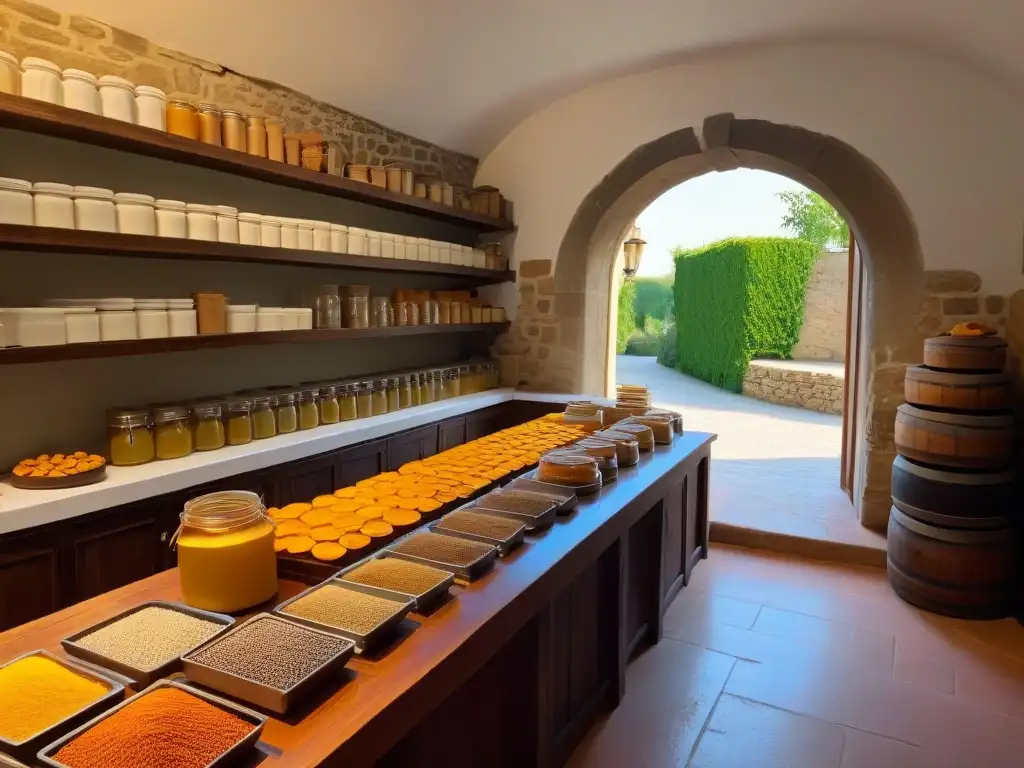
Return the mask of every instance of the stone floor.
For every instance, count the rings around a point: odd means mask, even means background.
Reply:
[[[708,560],[697,566],[692,581],[669,607],[663,640],[629,665],[624,701],[587,738],[570,760],[571,768],[665,768],[672,766],[699,768],[1020,768],[1024,763],[1024,629],[1016,621],[964,622],[922,612],[902,602],[890,590],[883,569],[825,563],[713,544]]]
[[[796,537],[809,542],[824,542],[872,551],[864,562],[875,562],[871,557],[881,557],[885,544],[884,536],[860,526],[850,500],[839,487],[842,417],[759,401],[719,389],[694,378],[659,365],[653,357],[618,356],[617,361],[617,382],[647,385],[655,403],[684,413],[684,428],[717,433],[719,437],[712,449],[711,515],[716,539],[753,546],[752,533],[767,538]],[[797,551],[822,557],[831,556],[810,548]]]

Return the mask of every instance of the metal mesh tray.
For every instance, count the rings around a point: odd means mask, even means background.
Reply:
[[[448,595],[449,588],[454,584],[455,574],[448,567],[432,566],[437,570],[445,572],[449,576],[435,586],[419,594],[413,594],[397,589],[386,588],[370,585],[379,592],[380,596],[388,596],[397,600],[411,598],[414,604],[414,610],[421,613],[426,612]],[[383,559],[386,553],[381,550],[358,562],[341,570],[334,578],[341,580],[345,585],[358,584],[358,582],[347,581],[342,579],[344,575],[357,569],[371,560]]]
[[[291,706],[300,700],[326,677],[342,668],[353,655],[356,645],[346,639],[340,650],[330,659],[286,690],[282,690],[191,659],[187,655],[182,657],[184,673],[190,680],[279,714],[285,714]],[[326,632],[268,613],[260,613],[191,651],[189,655],[195,654],[213,644],[221,641],[257,620],[268,619],[293,623],[308,631],[330,636],[334,640],[342,639],[338,635]]]
[[[121,620],[148,607],[158,607],[186,614],[215,623],[223,625],[222,631],[234,625],[235,619],[229,615],[200,610],[178,603],[163,601],[147,601],[76,633],[62,640],[61,645],[68,654],[116,672],[134,680],[139,688],[145,687],[156,681],[171,674],[180,668],[182,656],[216,637],[220,632],[192,647],[188,648],[168,661],[154,668],[147,670],[139,669],[78,644],[79,640],[102,628]]]
[[[489,494],[472,502],[471,509],[519,521],[525,526],[528,533],[548,528],[553,524],[557,514],[558,504],[554,499],[546,499],[536,494],[530,494],[548,502],[548,507],[545,511],[538,515],[495,508],[497,504],[496,500],[488,501]]]
[[[221,698],[174,680],[159,680],[112,709],[92,719],[60,739],[49,744],[38,753],[39,762],[51,768],[69,768],[66,764],[56,760],[54,756],[65,745],[132,702],[160,688],[176,688],[186,692],[236,716],[253,725],[252,730],[235,744],[211,762],[206,767],[224,766],[234,762],[241,753],[254,747],[268,718],[265,716]],[[202,734],[193,734],[200,738]]]
[[[601,480],[597,482],[578,486],[562,485],[551,483],[543,483],[546,485],[556,485],[556,486],[572,492],[577,496],[589,495],[599,492],[604,484]],[[523,475],[524,478],[537,482],[545,482],[536,480],[538,471],[539,470],[535,469]]]
[[[578,498],[573,489],[566,486],[561,486],[539,481],[525,476],[514,480],[505,487],[511,490],[530,493],[536,493],[557,500],[560,504],[555,512],[559,515],[565,515],[571,513],[578,504]]]
[[[452,572],[466,581],[473,581],[486,573],[493,565],[497,558],[498,548],[492,545],[489,551],[467,565],[463,566],[436,560],[426,557],[394,551],[391,547],[397,546],[406,540],[424,532],[422,531],[415,531],[395,542],[384,552],[384,556],[393,557],[434,567]]]
[[[406,595],[397,595],[390,591],[354,582],[348,582],[335,578],[309,588],[275,607],[271,613],[285,619],[325,632],[342,636],[354,642],[357,653],[371,652],[386,643],[395,633],[398,627],[415,604],[413,599]],[[310,594],[328,585],[333,585],[350,591],[381,598],[395,603],[395,612],[363,635],[345,628],[321,622],[286,612],[285,608]]]
[[[510,536],[503,539],[490,537],[483,534],[449,528],[444,525],[447,515],[428,527],[428,530],[445,535],[459,537],[498,547],[498,554],[502,557],[506,556],[523,543],[526,527],[520,523],[518,530]],[[474,511],[469,508],[461,511]]]
[[[22,659],[34,656],[41,656],[57,663],[78,675],[102,684],[109,688],[108,693],[89,705],[20,742],[16,742],[0,737],[0,749],[16,758],[31,761],[42,747],[102,713],[124,698],[125,688],[123,684],[97,670],[57,656],[47,651],[40,649],[23,654],[0,666],[1,669]]]

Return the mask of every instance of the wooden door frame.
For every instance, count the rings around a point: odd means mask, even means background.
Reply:
[[[864,267],[862,254],[851,230],[849,239],[846,334],[844,388],[844,404],[842,418],[840,485],[854,503],[854,486],[856,454],[857,423],[861,344],[861,319],[864,297]]]

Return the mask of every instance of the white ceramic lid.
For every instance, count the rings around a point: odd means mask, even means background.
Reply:
[[[260,215],[261,224],[279,227],[283,224],[280,219],[274,216],[266,215]]]
[[[237,217],[238,213],[238,209],[230,206],[218,205],[214,207],[218,215],[233,217]]]
[[[371,238],[375,238],[379,239],[381,235],[380,231],[368,230],[364,230],[367,237]]]
[[[330,229],[332,225],[328,222],[323,221],[319,221],[314,220],[311,223],[314,228],[319,229]]]
[[[83,70],[70,68],[63,70],[62,74],[64,79],[75,79],[84,81],[95,85],[98,81],[95,75]]]
[[[74,186],[74,197],[79,198],[103,200],[111,200],[115,197],[113,191],[109,189],[87,186]]]
[[[21,65],[22,69],[39,69],[51,72],[58,75],[61,75],[61,69],[54,63],[44,59],[36,57],[27,57],[22,60]]]
[[[103,311],[117,311],[134,310],[135,306],[135,300],[131,298],[105,298],[101,299],[96,299],[95,303],[97,308]]]
[[[192,309],[194,306],[194,300],[190,298],[173,298],[165,300],[169,309]]]
[[[98,82],[100,86],[108,86],[124,88],[134,92],[136,86],[131,81],[117,76],[109,75],[100,77]]]
[[[310,221],[299,220],[301,221],[296,222],[296,226],[299,228],[311,230],[314,228],[314,223]]]
[[[330,227],[332,231],[346,232],[350,230],[346,225],[336,224],[331,223]]]
[[[49,307],[90,307],[95,308],[97,299],[47,299],[43,303]]]
[[[57,315],[62,316],[65,312],[65,308],[53,307],[23,307],[21,308],[13,307],[0,308],[0,312],[24,314],[27,315],[48,315],[53,316]]]
[[[96,307],[92,306],[67,306],[59,308],[64,314],[87,314],[97,312]]]
[[[151,207],[155,206],[155,199],[149,195],[134,193],[125,193],[121,192],[114,195],[115,202],[122,203],[128,203],[146,205]]]
[[[350,234],[363,235],[367,234],[365,229],[359,228],[349,226],[348,230]]]
[[[27,192],[32,190],[32,183],[26,180],[4,177],[0,177],[0,189],[7,189]]]
[[[186,203],[182,201],[166,199],[156,199],[155,204],[156,208],[175,211],[186,211]]]
[[[216,214],[216,207],[211,205],[193,203],[189,203],[186,205],[187,211],[197,213],[203,213]]]
[[[254,313],[258,310],[256,305],[228,305],[225,310],[229,313]]]
[[[277,217],[275,221],[279,222],[282,227],[291,227],[298,228],[299,224],[296,220]]]
[[[282,313],[286,310],[280,307],[263,307],[261,306],[257,308],[257,313],[262,314],[269,314]]]
[[[166,310],[168,307],[168,301],[165,299],[135,299],[134,302],[135,309],[140,310]]]
[[[242,212],[238,213],[238,217],[239,221],[242,221],[254,223],[258,223],[263,219],[259,214],[250,212]]]
[[[166,101],[166,93],[162,90],[152,86],[140,85],[135,88],[137,96],[149,96],[158,98]]]
[[[68,197],[72,196],[74,189],[71,185],[52,182],[37,182],[32,185],[32,189],[34,193],[42,193]]]

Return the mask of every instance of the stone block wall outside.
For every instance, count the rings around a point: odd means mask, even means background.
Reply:
[[[824,251],[819,255],[806,288],[805,297],[804,320],[798,341],[793,350],[792,358],[796,360],[817,360],[842,362],[845,358],[848,279],[848,250],[836,251]]]
[[[792,406],[830,414],[841,414],[843,409],[844,382],[842,378],[825,373],[776,367],[769,362],[755,361],[750,364],[743,382],[742,393],[746,396],[773,403]]]

